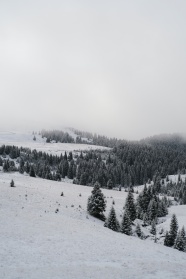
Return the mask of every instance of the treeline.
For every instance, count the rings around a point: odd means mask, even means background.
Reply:
[[[0,155],[8,155],[12,159],[20,157],[18,161],[22,166],[28,165],[32,164],[37,176],[45,178],[59,180],[67,176],[69,179],[73,179],[75,184],[91,186],[97,181],[102,187],[111,189],[114,187],[125,187],[138,185],[142,185],[153,180],[158,182],[159,187],[158,191],[160,192],[160,187],[164,192],[169,190],[169,185],[165,186],[168,188],[163,188],[161,179],[166,177],[168,175],[180,173],[184,174],[186,171],[186,144],[183,142],[173,140],[175,141],[165,141],[154,144],[152,143],[139,143],[127,142],[115,147],[111,150],[103,150],[105,151],[95,150],[85,151],[80,153],[74,157],[72,152],[59,156],[48,155],[44,152],[31,151],[30,149],[20,149],[14,146],[2,146],[0,149]],[[12,169],[13,162],[6,162],[4,169]],[[175,189],[174,195],[177,197],[177,193]],[[7,167],[8,163],[12,166]],[[27,173],[29,168],[26,167]]]
[[[104,146],[107,147],[112,148],[124,142],[126,142],[126,140],[123,140],[115,138],[111,138],[101,135],[95,133],[95,134],[89,132],[83,131],[78,130],[73,128],[68,128],[77,135],[76,142],[77,143],[87,143],[100,146]]]
[[[80,144],[90,144],[95,145],[108,147],[112,148],[122,143],[127,142],[124,140],[120,140],[116,138],[109,138],[105,136],[94,134],[87,132],[81,131],[71,128],[69,128],[76,136],[75,140],[68,132],[64,132],[59,130],[42,130],[40,133],[42,137],[47,137],[46,142],[48,142],[48,143],[52,141],[64,143],[75,143],[73,142]]]
[[[73,137],[69,135],[69,133],[57,130],[48,131],[46,130],[42,130],[40,133],[42,137],[42,138],[46,137],[46,142],[49,143],[52,141],[64,143],[73,143],[75,142]]]
[[[107,187],[108,180],[111,180],[114,186],[119,185],[124,186],[122,187],[133,185],[141,185],[149,181],[149,182],[156,179],[160,180],[168,175],[180,173],[184,174],[186,171],[186,145],[184,142],[180,143],[179,141],[173,143],[172,141],[167,141],[156,144],[126,142],[105,153],[99,153],[97,160],[92,156],[94,152],[87,152],[86,157],[81,160],[78,167],[78,171],[76,179],[76,183],[84,185],[93,185],[97,181],[100,183],[101,187]]]

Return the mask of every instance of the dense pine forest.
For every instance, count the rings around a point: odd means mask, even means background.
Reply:
[[[28,149],[30,148],[20,148],[13,146],[4,145],[0,147],[0,164],[5,172],[12,171],[18,171],[22,173],[26,172],[34,176],[52,180],[60,180],[66,177],[72,180],[76,184],[91,186],[97,181],[102,187],[111,189],[115,187],[119,188],[145,184],[153,180],[160,181],[162,185],[157,191],[168,192],[178,198],[179,196],[176,186],[170,188],[169,184],[163,185],[162,179],[173,174],[185,174],[186,170],[186,143],[181,136],[175,135],[172,136],[166,135],[164,136],[154,137],[142,140],[138,142],[124,141],[113,148],[109,150],[94,150],[73,153],[71,152],[58,156],[50,155],[44,152]],[[57,136],[65,136],[66,133],[59,133],[52,131],[53,139],[57,140]],[[44,135],[49,138],[48,132]]]

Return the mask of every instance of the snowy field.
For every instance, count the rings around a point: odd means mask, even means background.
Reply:
[[[86,211],[87,198],[91,193],[92,188],[84,186],[33,178],[16,173],[0,173],[0,269],[0,278],[5,279],[87,279],[125,279],[167,279],[186,279],[186,254],[159,244],[114,232],[104,227],[102,222],[88,215]],[[124,204],[127,193],[110,190],[102,190],[107,198],[107,208],[110,209],[113,199],[115,202],[115,207],[118,217],[122,212],[122,208]],[[177,214],[180,225],[186,224],[186,206],[175,206],[170,208],[170,213],[165,223],[161,224],[169,228],[170,218],[173,212]],[[14,179],[16,187],[11,189],[10,185],[10,179]],[[60,196],[63,191],[64,197]],[[60,210],[55,213],[56,209]]]
[[[30,132],[25,133],[17,132],[4,132],[0,131],[0,145],[14,145],[20,147],[28,147],[32,149],[36,149],[38,151],[46,152],[46,153],[54,155],[59,155],[64,154],[64,152],[89,150],[93,150],[97,149],[102,150],[110,149],[110,148],[93,145],[84,144],[66,143],[46,143],[46,138],[42,138],[39,134],[35,135],[36,137],[36,141],[33,140],[34,135]]]

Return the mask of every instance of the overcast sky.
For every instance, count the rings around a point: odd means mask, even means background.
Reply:
[[[112,0],[17,0],[0,0],[0,129],[12,129],[17,128],[26,129],[59,128],[63,126],[69,126],[114,137],[133,139],[138,139],[160,133],[186,132],[186,4],[186,0]]]

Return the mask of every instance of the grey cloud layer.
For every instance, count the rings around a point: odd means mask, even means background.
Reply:
[[[185,132],[185,116],[186,86],[185,82],[186,58],[185,50],[186,46],[185,20],[186,1],[157,0],[151,1],[82,1],[48,1],[16,1],[2,0],[0,6],[0,36],[1,40],[0,49],[0,83],[1,107],[0,111],[1,127],[29,127],[33,128],[69,126],[118,137],[135,139],[160,133]]]

